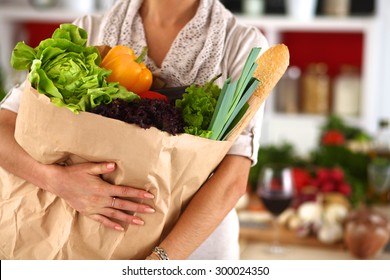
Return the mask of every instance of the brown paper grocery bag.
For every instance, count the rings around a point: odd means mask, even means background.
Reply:
[[[59,163],[70,164],[88,162],[114,161],[117,165],[117,171],[103,178],[112,183],[132,186],[149,190],[155,195],[152,207],[156,208],[156,214],[141,215],[145,222],[143,227],[128,225],[123,233],[106,228],[95,221],[81,215],[74,210],[63,200],[11,174],[0,168],[0,259],[144,259],[153,248],[170,230],[191,198],[215,169],[226,154],[236,137],[245,125],[241,123],[227,141],[215,141],[186,134],[173,136],[154,128],[145,129],[116,120],[85,112],[75,115],[66,108],[60,108],[51,103],[46,96],[38,93],[27,82],[18,113],[15,135],[16,140],[33,158],[45,164]],[[283,73],[289,62],[284,60],[272,62],[284,70],[275,72],[276,78],[267,76],[267,72],[259,72],[267,86],[260,102],[250,102],[252,107],[244,119],[245,123],[252,117]],[[267,59],[269,50],[259,58]],[[267,81],[274,78],[270,86]]]
[[[58,108],[44,95],[37,93],[28,82],[23,94],[16,125],[15,137],[18,143],[35,159],[44,164],[60,163],[73,164],[87,161],[91,162],[114,161],[117,165],[117,171],[105,178],[109,183],[133,186],[150,190],[155,195],[154,206],[157,214],[141,216],[145,221],[145,226],[128,226],[124,234],[105,228],[98,223],[77,213],[63,201],[46,192],[40,191],[33,185],[22,183],[22,190],[13,184],[8,187],[10,192],[18,192],[10,196],[9,206],[2,205],[1,228],[2,243],[1,250],[5,258],[50,259],[134,259],[146,257],[176,220],[190,198],[199,188],[222,159],[231,145],[231,141],[213,141],[186,134],[173,136],[154,128],[146,130],[120,121],[84,112],[77,115],[65,108]]]

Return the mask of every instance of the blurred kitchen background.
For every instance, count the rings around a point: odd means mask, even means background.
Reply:
[[[267,101],[264,119],[258,165],[253,167],[248,185],[248,194],[239,206],[242,222],[243,258],[261,258],[258,253],[263,242],[271,238],[264,228],[268,216],[263,215],[265,210],[258,198],[253,198],[261,167],[269,163],[285,162],[293,167],[295,179],[301,179],[299,192],[301,201],[295,203],[295,211],[306,201],[324,204],[317,198],[327,194],[340,195],[336,200],[348,208],[348,214],[363,205],[374,205],[383,214],[390,216],[390,136],[389,131],[390,107],[390,1],[384,0],[223,0],[224,5],[237,15],[239,21],[255,26],[263,31],[271,44],[284,43],[289,47],[291,57],[290,67]],[[116,0],[0,0],[0,75],[0,99],[15,84],[23,80],[25,73],[16,72],[11,69],[9,62],[12,49],[18,41],[23,40],[33,47],[51,35],[59,23],[69,22],[86,13],[102,13],[113,4]],[[342,233],[338,232],[331,242],[322,240],[314,229],[305,233],[306,240],[295,233],[303,227],[295,220],[295,224],[284,217],[284,228],[288,230],[282,239],[301,253],[301,258],[349,258],[356,255],[345,254],[346,243],[344,239],[347,217],[343,215]],[[333,180],[326,188],[318,184],[318,169],[327,171],[329,177],[341,170],[340,189]],[[388,251],[378,257],[390,259]],[[378,256],[366,252],[369,257]],[[300,258],[296,254],[290,258]],[[324,247],[332,250],[323,251]]]

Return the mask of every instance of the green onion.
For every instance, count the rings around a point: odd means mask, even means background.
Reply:
[[[209,129],[212,133],[210,139],[215,140],[219,140],[218,137],[222,131],[227,120],[228,112],[230,108],[233,101],[234,93],[237,86],[237,80],[231,83],[229,78],[225,83],[218,99],[217,106],[220,105],[219,108],[216,108],[212,119],[215,122],[211,122]],[[216,115],[215,117],[214,119],[214,115]]]
[[[250,106],[246,103],[254,91],[257,87],[259,83],[260,82],[256,79],[254,77],[251,81],[249,88],[247,89],[241,98],[238,104],[229,118],[226,123],[218,138],[219,139],[223,139],[227,136],[227,132],[228,132],[235,126],[231,127],[230,128],[230,124],[234,123],[237,124],[244,114],[249,107]],[[244,113],[241,112],[243,108],[246,108]],[[243,106],[248,105],[247,107]]]
[[[262,48],[253,48],[250,53],[246,61],[242,72],[238,81],[231,81],[231,78],[227,79],[224,84],[215,109],[209,128],[212,132],[210,139],[215,140],[219,140],[224,139],[227,135],[242,118],[249,106],[247,102],[260,82],[257,79],[253,77],[254,72],[257,66],[256,60]]]

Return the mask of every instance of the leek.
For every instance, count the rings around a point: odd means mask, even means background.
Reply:
[[[218,99],[215,111],[210,124],[209,129],[212,133],[209,139],[216,140],[223,140],[226,136],[234,127],[244,115],[249,106],[247,102],[260,82],[257,79],[253,77],[254,72],[257,66],[256,60],[262,48],[253,48],[250,53],[245,63],[244,67],[238,80],[232,82],[230,78],[225,81],[220,95]]]

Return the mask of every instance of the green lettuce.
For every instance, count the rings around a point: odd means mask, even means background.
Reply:
[[[213,82],[221,76],[219,75],[207,83],[203,86],[196,85],[194,84],[187,87],[181,99],[176,100],[175,107],[181,108],[183,119],[186,125],[184,128],[185,133],[194,135],[206,138],[210,138],[212,131],[208,129],[209,126],[214,113],[218,98],[221,92],[221,88]]]
[[[29,70],[28,78],[34,88],[40,93],[47,95],[55,105],[62,107],[66,107],[75,113],[89,110],[103,103],[108,104],[114,99],[119,98],[129,101],[140,98],[138,95],[128,91],[117,83],[107,82],[106,78],[110,75],[111,71],[100,67],[101,57],[96,47],[91,46],[87,46],[87,31],[72,24],[62,24],[53,34],[51,38],[44,40],[35,48],[30,47],[23,42],[19,42],[14,49],[11,58],[11,64],[15,70]]]

